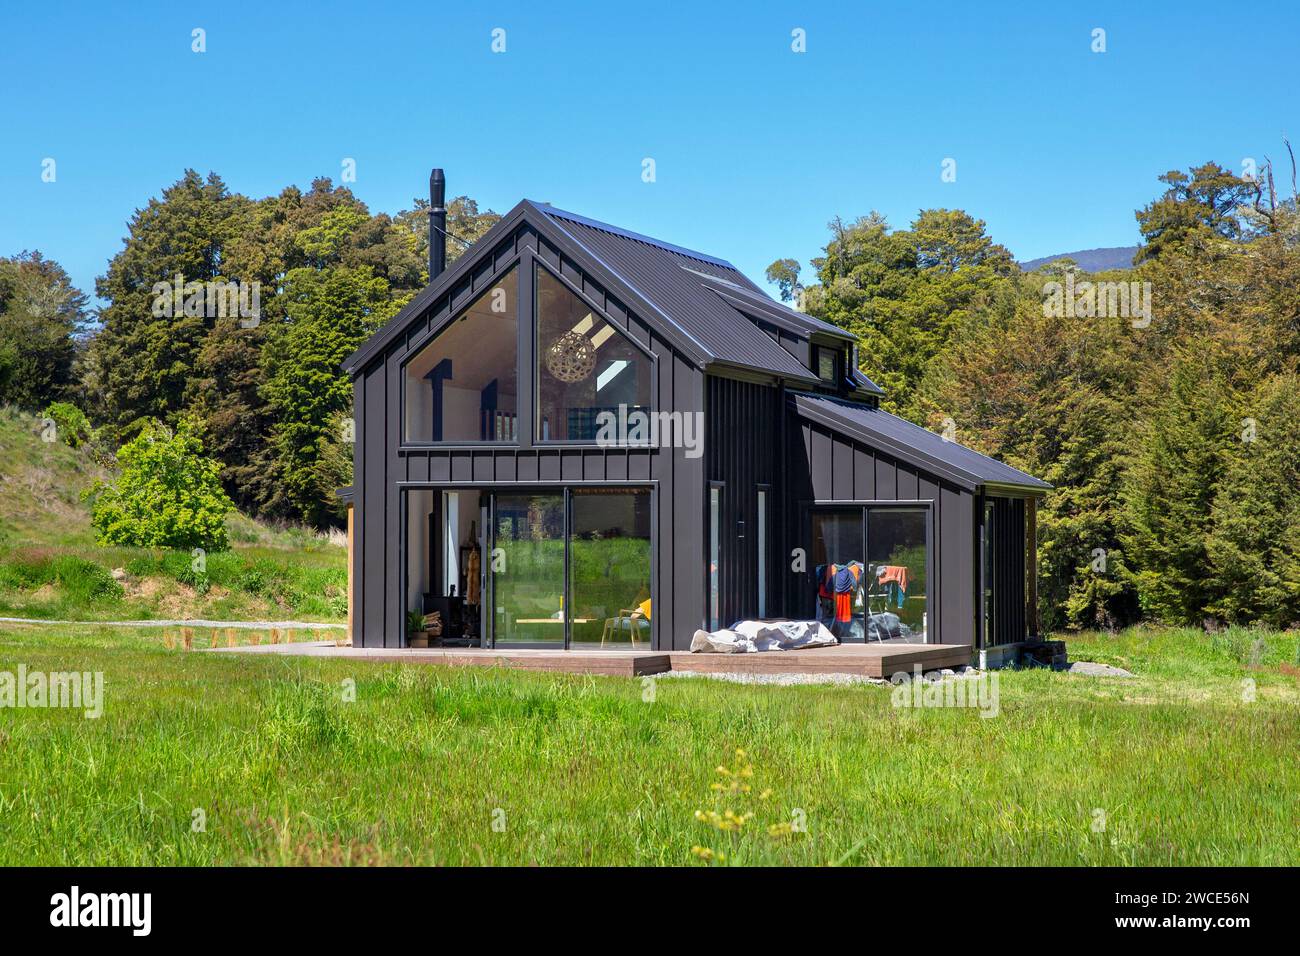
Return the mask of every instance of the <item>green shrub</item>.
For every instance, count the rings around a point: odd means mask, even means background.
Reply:
[[[122,470],[116,481],[97,485],[93,492],[92,523],[102,544],[221,551],[229,547],[225,519],[234,506],[219,482],[220,464],[203,456],[203,446],[191,423],[183,420],[174,433],[155,423],[119,450],[117,458]]]
[[[47,406],[43,414],[44,418],[54,423],[58,438],[72,448],[78,448],[93,437],[93,431],[89,421],[83,412],[73,404],[66,402],[54,402]]]

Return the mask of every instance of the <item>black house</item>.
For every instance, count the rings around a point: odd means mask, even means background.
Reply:
[[[432,178],[430,284],[344,363],[355,387],[355,484],[344,492],[351,505],[352,636],[355,646],[405,647],[409,611],[441,611],[445,636],[497,647],[686,649],[696,628],[714,629],[744,618],[820,618],[845,641],[883,640],[993,646],[1034,636],[1036,502],[1049,485],[879,409],[880,389],[858,370],[853,336],[774,301],[727,262],[525,199],[446,270],[444,181],[437,169]]]

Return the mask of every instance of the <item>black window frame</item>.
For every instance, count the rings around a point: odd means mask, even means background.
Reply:
[[[706,553],[704,565],[706,605],[705,611],[706,629],[712,631],[722,628],[726,587],[723,539],[727,522],[726,481],[708,481],[705,502],[705,535]],[[713,616],[714,592],[710,563],[716,551],[717,561],[717,617]],[[716,540],[713,519],[713,491],[718,493]]]
[[[925,516],[926,580],[925,596],[927,613],[925,643],[930,644],[942,643],[941,623],[934,612],[936,607],[935,574],[937,565],[936,544],[936,503],[934,499],[860,499],[844,500],[824,499],[804,500],[799,501],[799,526],[810,547],[806,555],[807,563],[803,574],[796,573],[788,580],[797,580],[799,591],[793,606],[802,608],[810,618],[816,610],[816,573],[811,561],[812,517],[815,512],[861,509],[861,551],[865,562],[869,547],[869,513],[873,510],[922,510]]]
[[[650,362],[650,413],[658,412],[660,408],[658,357],[617,322],[585,292],[539,256],[531,255],[527,258],[533,264],[530,274],[528,295],[529,305],[528,348],[529,362],[528,427],[526,431],[530,447],[557,447],[600,448],[605,447],[596,441],[544,438],[540,438],[540,357],[538,293],[537,270],[543,269],[607,323]],[[521,425],[520,432],[522,437],[526,432]],[[523,358],[521,353],[521,376]]]
[[[446,319],[409,340],[398,364],[398,449],[513,448],[528,447],[522,422],[523,406],[525,402],[522,356],[525,303],[531,296],[530,279],[525,277],[524,264],[529,257],[523,252],[501,260],[491,269],[476,274],[489,280],[476,289],[472,278],[468,286],[466,301],[454,309],[449,307]],[[406,432],[406,376],[409,363],[434,343],[437,338],[463,316],[465,311],[516,268],[519,269],[516,290],[516,368],[520,425],[516,428],[519,439],[495,439],[435,441],[431,439],[408,439]]]
[[[842,360],[840,351],[832,347],[823,345],[815,345],[813,352],[813,372],[819,380],[824,384],[836,387],[840,386],[842,378],[841,369]],[[822,360],[825,355],[831,358],[831,373],[829,378],[822,375],[821,368]]]

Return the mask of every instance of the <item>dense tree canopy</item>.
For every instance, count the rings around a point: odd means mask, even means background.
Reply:
[[[332,490],[350,481],[351,449],[339,436],[351,409],[351,388],[339,367],[341,360],[427,281],[428,235],[427,200],[393,216],[374,214],[346,188],[321,178],[304,191],[292,186],[259,201],[230,192],[218,175],[189,172],[134,214],[123,246],[96,287],[106,302],[101,325],[80,363],[87,408],[109,437],[125,441],[148,419],[172,423],[191,416],[202,430],[208,452],[220,463],[224,491],[242,508],[264,517],[326,523],[338,517]],[[448,257],[453,260],[500,217],[465,196],[449,202],[448,231],[465,242],[449,242]],[[234,287],[240,293],[211,307],[212,285]],[[179,278],[184,296],[159,295],[159,282],[174,288]]]
[[[819,282],[805,291],[804,302],[807,311],[857,334],[865,372],[886,390],[886,408],[913,417],[919,412],[915,392],[929,365],[973,311],[984,304],[998,282],[1017,270],[1009,252],[986,235],[984,222],[955,210],[924,210],[908,230],[891,230],[885,218],[874,212],[847,225],[838,218],[831,223],[832,238],[821,257],[813,260]]]
[[[862,369],[886,389],[885,407],[923,425],[956,422],[958,440],[1049,480],[1055,487],[1039,510],[1040,608],[1046,626],[1115,626],[1143,615],[1179,623],[1264,621],[1280,627],[1300,623],[1300,223],[1295,197],[1276,194],[1271,168],[1247,180],[1212,162],[1157,177],[1164,189],[1135,215],[1143,240],[1132,270],[1089,274],[1067,259],[1024,273],[979,220],[960,209],[921,209],[907,229],[894,228],[877,212],[847,222],[837,216],[805,287],[799,261],[779,258],[766,272],[782,298],[857,335]],[[132,216],[126,239],[96,287],[105,304],[98,329],[87,332],[86,299],[58,265],[33,252],[0,261],[0,400],[74,419],[79,405],[98,428],[96,442],[125,443],[126,467],[154,466],[206,489],[202,536],[214,534],[226,497],[252,514],[324,525],[338,519],[333,489],[351,480],[351,389],[338,364],[427,281],[427,201],[391,216],[371,213],[349,190],[322,179],[257,200],[230,192],[218,176],[188,172]],[[253,313],[190,307],[169,293],[160,311],[158,287],[172,288],[180,283],[231,283],[258,290]],[[461,196],[448,203],[448,258],[454,259],[500,217]],[[97,522],[103,533],[146,518],[150,508],[112,492],[103,497]],[[1088,308],[1053,309],[1049,283],[1091,290]],[[1114,311],[1116,282],[1147,308]],[[159,525],[146,534],[150,541],[199,539]]]
[[[287,318],[264,353],[268,379],[262,390],[273,423],[272,436],[279,468],[279,485],[291,511],[314,523],[324,523],[327,514],[335,510],[332,491],[350,480],[350,473],[323,467],[326,450],[339,443],[340,419],[351,409],[352,383],[340,373],[341,362],[397,311],[403,301],[391,298],[387,280],[372,275],[368,267],[322,271],[303,268],[292,272],[287,283]]]
[[[72,383],[76,339],[87,325],[86,296],[74,287],[62,267],[37,252],[25,252],[11,258],[0,258],[0,401],[34,410],[66,396]]]
[[[1262,620],[1282,627],[1300,623],[1300,455],[1295,384],[1300,355],[1300,227],[1294,198],[1274,195],[1270,169],[1249,180],[1208,163],[1159,177],[1165,191],[1135,215],[1143,238],[1133,271],[1087,274],[1065,259],[1026,275],[973,217],[954,210],[923,210],[908,230],[893,230],[876,212],[848,224],[834,219],[823,257],[813,260],[818,280],[801,298],[807,311],[856,333],[863,370],[887,389],[886,407],[923,425],[956,422],[958,440],[1046,479],[1056,486],[1039,511],[1040,609],[1045,626],[1113,626],[1144,616],[1177,623]],[[1068,277],[1075,285],[1132,282],[1151,307],[1149,318],[1102,309],[1048,309],[1048,283]],[[768,271],[784,296],[799,263],[780,259]]]

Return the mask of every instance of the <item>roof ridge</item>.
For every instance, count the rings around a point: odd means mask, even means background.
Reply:
[[[631,240],[640,242],[700,261],[723,267],[739,273],[738,269],[728,261],[626,229],[569,211],[560,209],[550,204],[531,200],[525,200],[540,211],[556,218],[564,219]]]

